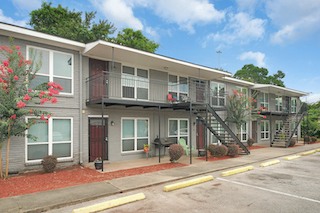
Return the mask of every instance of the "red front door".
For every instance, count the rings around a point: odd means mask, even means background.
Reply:
[[[108,94],[106,88],[108,87],[106,86],[107,78],[107,74],[105,73],[103,73],[103,71],[107,71],[107,63],[104,61],[102,61],[94,59],[90,59],[90,99],[92,100],[98,99]]]
[[[103,158],[104,160],[108,160],[108,134],[107,127],[108,121],[107,123],[107,118],[104,118],[103,121],[104,125],[102,125],[102,119],[100,118],[89,118],[89,162],[92,162],[97,158],[101,157],[103,153]]]
[[[197,149],[205,149],[204,139],[205,135],[205,127],[202,122],[201,123],[198,119],[197,122]]]

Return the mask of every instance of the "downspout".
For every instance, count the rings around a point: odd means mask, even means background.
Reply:
[[[83,82],[82,61],[82,53],[83,52],[79,51],[80,63],[80,68],[79,66],[80,72],[80,82],[79,103],[79,163],[82,164],[83,164],[82,153],[83,155],[82,138],[83,138],[82,135],[83,130],[82,123],[82,110],[83,112],[82,104],[83,96],[82,98],[83,92]]]

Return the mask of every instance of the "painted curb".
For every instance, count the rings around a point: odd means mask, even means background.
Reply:
[[[206,176],[204,177],[198,178],[187,181],[182,182],[178,183],[165,186],[163,190],[166,192],[167,192],[182,188],[197,184],[209,181],[214,179],[214,177],[212,176]]]
[[[311,154],[313,154],[317,151],[316,150],[312,150],[312,151],[302,153],[301,155],[303,156]]]
[[[136,201],[141,200],[146,198],[146,197],[143,193],[139,193],[137,194],[120,198],[104,202],[89,206],[73,210],[72,213],[86,213],[100,211],[110,208],[125,204]]]
[[[294,156],[290,156],[285,158],[285,160],[291,160],[296,159],[302,157],[300,155],[296,155]]]
[[[255,169],[254,168],[253,166],[246,166],[248,167],[244,167],[237,169],[224,172],[221,173],[221,176],[227,176],[243,172],[251,170]]]
[[[280,163],[280,160],[275,160],[271,161],[260,164],[260,167],[265,167],[276,164]]]
[[[316,152],[320,152],[320,149],[316,149]]]

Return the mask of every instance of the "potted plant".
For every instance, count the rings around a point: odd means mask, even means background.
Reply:
[[[146,144],[144,144],[144,152],[148,152],[149,150],[150,145]]]
[[[95,169],[98,170],[102,169],[102,162],[101,157],[99,157],[94,160]]]

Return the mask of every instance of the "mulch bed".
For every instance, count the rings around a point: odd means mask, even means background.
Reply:
[[[208,161],[216,161],[228,159],[239,157],[241,156],[238,155],[234,157],[227,156],[223,156],[218,158],[219,157],[208,157]],[[201,157],[199,158],[195,158],[198,160],[204,160],[205,162],[206,158],[207,157]]]
[[[248,150],[251,150],[265,148],[269,148],[266,146],[250,146],[252,147],[247,147]]]
[[[167,164],[162,164],[129,169],[116,171],[105,173],[101,173],[97,171],[84,167],[80,166],[74,166],[64,170],[57,171],[53,173],[33,172],[12,177],[4,180],[0,178],[0,198],[2,198],[33,193],[50,190],[62,188],[96,182],[107,180],[110,180],[123,177],[136,175],[158,171],[163,170],[174,168],[187,166],[186,164],[178,163],[174,164],[170,163],[165,163]]]

